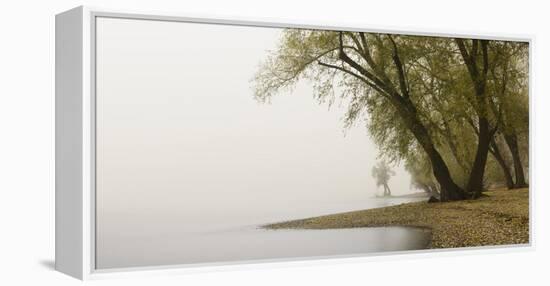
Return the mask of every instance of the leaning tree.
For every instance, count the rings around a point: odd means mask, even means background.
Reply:
[[[312,79],[316,85],[317,97],[321,102],[334,94],[334,88],[338,81],[343,89],[342,95],[351,95],[350,107],[359,106],[358,113],[364,113],[373,101],[383,101],[391,106],[391,110],[377,110],[381,112],[392,112],[396,114],[401,123],[430,160],[435,178],[441,187],[441,201],[466,199],[466,192],[453,181],[447,165],[436,146],[428,124],[431,114],[419,108],[426,99],[421,87],[425,72],[414,65],[430,55],[426,47],[443,41],[436,38],[359,33],[289,29],[284,31],[280,46],[263,64],[255,79],[256,86],[255,93],[256,98],[262,101],[267,101],[276,93],[282,89],[291,87],[302,78]],[[443,45],[448,45],[448,39]]]

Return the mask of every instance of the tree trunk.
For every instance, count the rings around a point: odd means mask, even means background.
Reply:
[[[505,134],[504,138],[511,152],[513,160],[516,180],[514,187],[517,188],[523,188],[529,185],[526,183],[522,164],[517,141],[517,137],[515,134],[507,135]]]
[[[492,149],[489,150],[495,159],[497,161],[501,168],[506,181],[507,188],[509,189],[513,189],[514,187],[514,183],[513,178],[509,169],[494,139],[495,138],[492,138],[490,143]]]
[[[384,196],[391,196],[391,191],[388,185],[386,184],[384,184]]]
[[[376,76],[351,58],[345,53],[343,43],[343,33],[340,31],[339,38],[340,43],[339,52],[339,58],[361,74],[366,77],[361,79],[367,84],[385,96],[397,110],[407,127],[418,141],[430,159],[433,169],[434,175],[441,187],[441,201],[458,200],[466,199],[466,194],[452,179],[448,168],[440,154],[436,149],[428,130],[418,116],[416,107],[410,99],[409,91],[407,85],[403,65],[398,54],[397,47],[391,36],[387,35],[393,44],[393,54],[392,58],[398,72],[399,82],[399,87],[395,88],[387,78],[385,73],[380,71],[370,57],[369,53],[366,54],[366,59],[371,68],[377,72]],[[323,65],[342,70],[340,67],[323,64]]]
[[[478,117],[479,127],[478,144],[474,161],[469,178],[467,186],[467,191],[472,193],[473,198],[478,198],[481,194],[483,187],[483,181],[484,175],[488,154],[490,142],[492,136],[487,118],[480,116]]]
[[[399,106],[396,106],[400,112],[406,125],[407,124],[409,129],[420,144],[430,160],[432,167],[434,176],[439,184],[441,189],[440,194],[440,201],[444,202],[447,201],[451,201],[462,200],[466,198],[466,193],[453,181],[448,168],[440,153],[436,149],[427,129],[417,117],[413,106],[409,106],[407,112],[403,111]]]
[[[443,118],[443,123],[445,127],[445,128],[443,132],[449,147],[454,158],[456,162],[460,167],[466,176],[469,172],[469,168],[466,163],[466,160],[462,159],[459,155],[458,148],[452,135],[450,129],[451,129],[449,123],[444,119]]]
[[[488,109],[489,99],[486,92],[487,75],[489,68],[488,40],[472,40],[471,48],[468,48],[463,39],[455,39],[471,79],[475,92],[475,107],[478,118],[479,131],[478,138],[478,144],[474,161],[470,174],[466,190],[473,194],[473,198],[480,197],[483,186],[484,173],[491,139],[495,130],[490,130],[487,114]],[[481,62],[478,54],[481,45]]]

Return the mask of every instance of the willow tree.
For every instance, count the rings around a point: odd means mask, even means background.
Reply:
[[[391,124],[401,124],[407,131],[406,136],[410,136],[426,155],[431,163],[433,174],[441,188],[441,201],[466,199],[466,192],[454,182],[446,163],[437,147],[429,126],[433,115],[430,110],[424,110],[422,102],[430,95],[424,92],[425,71],[416,65],[430,57],[428,46],[441,44],[446,47],[449,43],[449,39],[445,39],[356,32],[338,32],[290,29],[285,30],[279,46],[263,64],[255,79],[255,97],[261,101],[267,101],[281,89],[290,88],[301,79],[309,79],[315,82],[318,100],[323,101],[334,94],[334,87],[339,83],[343,90],[342,95],[349,98],[350,113],[362,114],[369,108],[377,108],[373,103],[392,106],[391,110],[378,110],[378,112],[394,112],[399,121]]]
[[[477,197],[489,182],[485,172],[488,167],[488,152],[492,154],[500,167],[507,184],[511,188],[524,185],[514,183],[506,162],[506,157],[497,139],[498,134],[505,134],[504,138],[510,147],[515,162],[514,167],[521,183],[522,177],[520,154],[517,142],[518,134],[528,133],[528,121],[527,96],[523,96],[527,89],[527,44],[517,42],[453,39],[446,41],[432,41],[426,47],[430,54],[414,64],[425,71],[422,81],[425,106],[421,109],[432,114],[429,118],[429,128],[438,149],[448,166],[455,182],[470,193],[473,197]],[[412,160],[418,163],[418,158],[426,159],[420,156]],[[370,129],[371,133],[377,134],[377,130]],[[397,140],[391,137],[387,142]],[[387,138],[387,133],[381,137]],[[491,178],[495,178],[494,171]]]
[[[499,131],[508,147],[512,158],[515,179],[512,183],[513,188],[527,187],[519,145],[520,138],[527,139],[529,130],[528,84],[528,44],[520,42],[495,42],[492,46],[496,64],[492,65],[489,73],[490,79],[488,88],[494,95],[494,100],[490,101],[490,107],[495,114],[500,113],[499,122]],[[499,148],[499,144],[494,143],[492,153],[497,156],[502,157],[497,159],[502,168],[508,170],[508,167],[505,162],[502,148]],[[510,184],[511,174],[506,174],[509,186]]]
[[[472,169],[472,179],[476,179],[477,185],[473,184],[471,188],[479,190],[479,184],[485,168],[481,160],[487,160],[487,151],[492,155],[500,167],[509,188],[526,186],[518,147],[518,136],[528,132],[528,123],[529,119],[527,89],[528,78],[527,67],[528,58],[527,43],[499,41],[467,40],[455,39],[466,66],[472,84],[472,88],[462,88],[462,92],[472,90],[466,96],[470,101],[475,112],[471,113],[471,117],[466,116],[468,123],[474,130],[479,142],[476,155],[477,168]],[[517,183],[513,180],[509,165],[506,161],[507,153],[499,141],[504,141],[509,148],[510,155],[513,159],[513,167],[516,173],[516,179]],[[474,183],[471,179],[470,183]]]
[[[487,168],[488,152],[491,153],[500,167],[507,184],[511,188],[515,186],[505,159],[506,155],[498,143],[499,134],[506,133],[507,142],[515,143],[514,134],[521,133],[514,130],[528,130],[528,115],[527,104],[522,104],[522,90],[526,90],[528,76],[526,71],[527,53],[527,44],[516,42],[455,39],[453,44],[446,49],[439,49],[437,53],[432,53],[430,60],[434,63],[425,67],[430,77],[426,82],[432,87],[432,78],[438,79],[437,85],[430,88],[429,93],[443,93],[448,99],[444,101],[431,100],[434,104],[432,109],[441,115],[441,126],[435,129],[444,140],[452,156],[447,163],[458,163],[460,170],[454,172],[455,182],[457,173],[461,177],[467,172],[467,181],[460,185],[470,192],[474,197],[479,196],[487,180],[485,173]],[[452,61],[441,61],[442,56],[456,59]],[[440,62],[446,63],[444,68],[437,67]],[[517,145],[512,144],[511,150],[518,150]],[[520,180],[523,172],[519,170]],[[514,157],[519,161],[519,154]],[[464,128],[469,125],[473,128]]]
[[[474,96],[472,100],[473,106],[476,113],[476,124],[478,141],[475,159],[471,171],[467,189],[473,192],[475,197],[480,196],[483,186],[483,181],[486,164],[492,139],[498,128],[502,114],[502,110],[498,111],[493,117],[494,124],[491,124],[491,103],[494,97],[488,90],[489,72],[498,62],[498,53],[490,53],[490,45],[496,44],[487,40],[480,40],[476,39],[468,40],[457,38],[455,40],[469,75],[472,83]]]

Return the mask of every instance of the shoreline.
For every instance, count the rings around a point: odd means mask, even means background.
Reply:
[[[529,188],[511,190],[499,189],[486,192],[486,196],[476,200],[471,200],[442,203],[415,202],[386,207],[340,213],[263,225],[264,229],[333,229],[367,227],[414,227],[431,230],[431,238],[428,248],[448,248],[499,245],[524,244],[529,243]]]
[[[412,193],[400,195],[381,196],[377,195],[373,196],[370,198],[377,199],[398,199],[417,198],[424,198],[428,199],[430,196],[430,194],[423,192],[414,192],[416,193]]]

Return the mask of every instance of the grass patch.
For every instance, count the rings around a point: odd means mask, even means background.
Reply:
[[[497,245],[520,244],[525,244],[529,242],[529,189],[506,190],[502,189],[486,192],[486,196],[476,200],[429,204],[425,202],[408,203],[395,206],[343,213],[290,221],[266,225],[264,227],[270,229],[329,229],[363,227],[404,226],[427,228],[431,229],[432,237],[429,248],[446,248]]]

